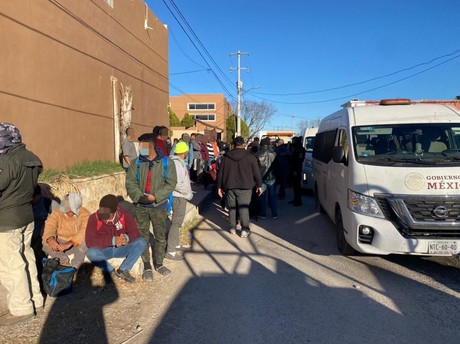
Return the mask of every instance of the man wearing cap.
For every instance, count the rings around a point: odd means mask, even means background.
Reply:
[[[74,266],[77,270],[84,261],[87,248],[85,244],[85,235],[88,219],[90,215],[89,211],[82,206],[82,199],[80,195],[76,193],[70,193],[64,197],[61,203],[60,208],[53,211],[46,221],[42,237],[43,241],[43,251],[52,258],[59,258],[61,265]],[[72,261],[69,260],[71,255],[73,255]]]
[[[88,249],[86,254],[89,260],[96,266],[102,269],[107,281],[111,280],[107,277],[115,275],[126,281],[131,283],[135,282],[135,278],[129,272],[139,258],[147,247],[147,243],[141,236],[134,219],[129,213],[118,206],[118,198],[114,195],[109,194],[104,196],[100,201],[98,211],[90,216],[88,222],[86,229],[86,242]],[[125,258],[120,267],[116,270],[112,267],[108,260],[113,258]]]
[[[32,203],[34,190],[37,185],[38,177],[43,168],[40,159],[34,154],[26,149],[18,129],[12,124],[1,122],[0,127],[0,280],[7,293],[7,305],[10,312],[0,315],[0,326],[6,326],[31,320],[35,316],[35,312],[40,311],[43,307],[44,299],[40,291],[34,253],[31,247],[31,241],[34,228],[34,217]]]
[[[175,164],[167,157],[162,157],[158,155],[155,145],[156,141],[153,134],[145,133],[138,138],[140,145],[140,154],[138,159],[130,165],[126,178],[126,188],[129,196],[135,205],[135,219],[143,238],[149,243],[150,231],[150,224],[152,225],[155,239],[154,256],[154,267],[156,271],[165,276],[172,272],[163,265],[166,247],[166,224],[168,200],[176,185],[177,179]],[[143,279],[147,281],[153,280],[153,276],[150,261],[149,249],[147,247],[142,256],[144,266]]]
[[[226,193],[227,206],[229,210],[230,234],[236,234],[236,212],[238,211],[242,229],[240,236],[244,238],[250,236],[249,219],[249,206],[251,201],[252,189],[256,186],[256,191],[259,196],[262,192],[262,180],[257,158],[249,151],[244,148],[244,140],[240,135],[234,139],[234,149],[223,156],[222,163],[218,175],[217,181],[218,193],[221,198]]]
[[[187,133],[183,133],[180,140],[174,144],[171,150],[170,154],[171,156],[175,154],[175,149],[176,145],[180,142],[186,143],[188,147],[189,145],[189,149],[188,153],[184,159],[184,161],[186,165],[189,170],[189,172],[193,165],[193,158],[194,156],[193,152],[193,148],[190,142],[191,139],[189,134]]]
[[[179,248],[180,234],[180,229],[182,226],[185,216],[187,201],[192,199],[193,197],[188,169],[185,163],[185,160],[189,153],[189,147],[186,142],[180,141],[175,145],[174,155],[171,156],[171,160],[175,163],[177,178],[177,183],[173,193],[173,204],[172,208],[173,212],[172,217],[172,224],[169,231],[165,258],[172,260],[183,260],[183,255],[178,253],[176,248]]]

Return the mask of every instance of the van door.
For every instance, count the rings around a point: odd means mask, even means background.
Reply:
[[[347,206],[348,190],[348,185],[349,181],[348,176],[348,171],[351,157],[349,153],[350,151],[350,145],[349,138],[347,132],[345,128],[340,128],[337,133],[337,138],[335,142],[335,146],[341,147],[344,153],[344,157],[340,163],[333,163],[334,165],[331,172],[331,182],[330,184],[334,191],[330,191],[334,194],[334,208],[336,203],[339,203],[341,207]]]

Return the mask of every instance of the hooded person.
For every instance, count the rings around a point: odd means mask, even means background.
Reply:
[[[86,228],[90,212],[82,206],[82,199],[79,193],[69,193],[62,200],[59,208],[54,210],[45,222],[45,225],[42,237],[43,250],[50,258],[59,258],[61,265],[65,265],[72,266],[78,269],[84,261],[87,248],[85,242],[85,236]]]
[[[35,189],[38,183],[38,177],[42,170],[42,163],[36,155],[26,149],[19,130],[13,124],[1,122],[0,127],[0,280],[6,291],[8,311],[0,316],[0,326],[6,326],[28,321],[34,317],[36,312],[43,308],[44,299],[40,291],[34,253],[31,247],[31,243],[34,227],[34,216],[32,203]]]
[[[249,220],[249,208],[251,200],[253,187],[256,187],[256,191],[259,196],[262,192],[262,180],[257,158],[249,151],[244,148],[245,141],[240,135],[234,139],[234,149],[223,156],[222,162],[217,177],[217,183],[218,193],[221,198],[226,193],[226,201],[229,212],[229,225],[231,234],[236,234],[236,212],[238,211],[240,221],[242,226],[241,237],[247,237],[250,235]]]

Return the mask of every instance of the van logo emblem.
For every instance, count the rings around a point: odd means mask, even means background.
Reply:
[[[406,187],[411,190],[416,191],[423,189],[425,187],[426,183],[424,176],[418,173],[409,173],[405,178],[404,182]]]
[[[449,210],[444,206],[438,206],[433,209],[433,213],[436,217],[441,218],[445,218],[449,217]]]

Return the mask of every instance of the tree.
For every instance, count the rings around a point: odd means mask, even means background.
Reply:
[[[306,120],[302,120],[299,124],[299,132],[300,132],[305,128],[310,128],[319,127],[320,121],[320,119],[310,119]]]
[[[181,123],[177,116],[173,111],[171,107],[168,106],[168,110],[170,126],[172,127],[176,127],[181,126]]]
[[[248,133],[247,137],[250,139],[254,137],[256,133],[263,129],[265,125],[269,122],[276,112],[276,108],[272,105],[264,101],[260,102],[250,100],[242,102],[241,107],[241,118],[246,124],[248,129]]]
[[[236,115],[232,115],[227,118],[226,122],[227,134],[227,141],[231,142],[234,137],[235,137],[236,133],[236,122],[237,118]],[[247,139],[249,136],[249,129],[246,123],[242,118],[241,120],[241,135],[242,137]]]
[[[191,127],[195,125],[195,121],[192,116],[188,113],[185,113],[183,118],[181,122],[181,125],[186,128],[187,128]]]

